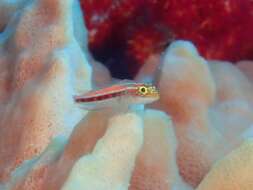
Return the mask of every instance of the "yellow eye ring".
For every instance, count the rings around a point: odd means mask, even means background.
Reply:
[[[144,86],[140,86],[142,87],[138,87],[140,88],[138,89],[140,94],[142,95],[146,95],[148,92],[148,88]]]

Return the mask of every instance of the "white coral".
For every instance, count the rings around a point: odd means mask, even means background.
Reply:
[[[110,119],[109,123],[109,127],[106,132],[104,136],[98,141],[92,153],[81,158],[76,162],[72,170],[68,179],[62,189],[63,190],[85,189],[102,190],[107,190],[114,189],[120,190],[127,189],[133,168],[134,166],[135,158],[141,147],[143,140],[143,125],[140,117],[134,114],[128,113],[130,114],[120,115],[116,116]]]

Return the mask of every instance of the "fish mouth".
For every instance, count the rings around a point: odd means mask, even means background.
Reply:
[[[158,91],[155,93],[153,93],[147,96],[147,98],[152,98],[156,100],[160,99],[160,95]]]
[[[156,101],[160,99],[160,95],[158,94],[153,97],[154,99],[154,101]]]
[[[146,104],[148,104],[159,100],[160,99],[160,95],[158,94],[153,95],[155,94],[148,96],[144,98],[145,105]]]

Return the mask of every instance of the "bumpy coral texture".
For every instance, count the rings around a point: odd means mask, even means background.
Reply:
[[[216,163],[213,168],[206,177],[201,183],[197,189],[198,190],[209,190],[213,189],[232,190],[251,190],[253,186],[252,176],[253,154],[253,138],[247,140],[223,159]]]
[[[52,137],[60,134],[68,136],[70,131],[80,119],[84,116],[85,112],[78,109],[73,103],[72,98],[73,94],[89,90],[91,86],[90,75],[91,77],[91,68],[86,57],[78,43],[81,39],[74,35],[74,31],[79,30],[84,30],[73,22],[75,11],[72,15],[72,7],[77,6],[70,1],[31,1],[31,3],[25,5],[14,13],[8,13],[13,15],[5,29],[0,35],[0,74],[1,78],[0,83],[0,156],[0,182],[7,180],[11,170],[24,161],[40,153],[47,145]]]
[[[18,1],[4,1],[0,4],[6,11],[1,21],[2,33],[0,33],[0,169],[0,190],[82,190],[86,189],[99,190],[190,190],[194,189],[203,190],[215,189],[234,190],[240,189],[249,190],[253,189],[252,174],[253,103],[252,68],[249,62],[240,62],[235,66],[228,62],[208,61],[201,57],[193,43],[185,41],[175,41],[166,50],[162,56],[158,53],[151,56],[135,78],[136,81],[153,80],[159,89],[161,97],[159,101],[145,107],[145,109],[137,108],[121,113],[117,108],[90,112],[82,110],[73,102],[73,95],[84,93],[92,88],[92,83],[99,87],[111,82],[110,73],[88,53],[86,33],[83,21],[79,20],[81,12],[78,2],[74,0],[42,0]]]

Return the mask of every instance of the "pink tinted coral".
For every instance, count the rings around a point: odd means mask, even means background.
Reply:
[[[71,11],[72,4],[68,1],[56,1],[53,3],[50,1],[33,1],[24,8],[20,10],[20,14],[14,14],[11,23],[7,25],[4,32],[0,34],[1,43],[0,58],[1,75],[0,90],[0,159],[0,181],[6,181],[11,171],[25,160],[30,159],[34,156],[40,154],[50,141],[53,136],[61,134],[68,136],[71,130],[75,125],[83,116],[85,112],[81,111],[74,105],[72,97],[74,92],[78,93],[90,89],[90,83],[91,69],[71,31],[75,28],[72,24],[72,15]]]
[[[87,113],[74,104],[72,96],[90,90],[92,81],[99,87],[112,80],[108,70],[94,61],[88,51],[86,38],[80,34],[87,34],[81,21],[77,23],[76,18],[81,14],[78,2],[73,0],[37,0],[24,4],[19,13],[12,16],[11,21],[0,35],[0,77],[0,132],[0,189],[6,190],[85,189],[132,189],[172,189],[188,190],[194,188],[217,189],[221,187],[220,178],[226,176],[226,171],[231,171],[231,177],[228,177],[224,187],[242,189],[251,187],[249,181],[252,177],[252,168],[250,151],[252,132],[252,82],[236,67],[223,62],[219,63],[210,62],[201,57],[193,44],[186,41],[175,41],[162,55],[158,54],[149,56],[147,64],[142,68],[135,80],[142,81],[154,80],[159,88],[161,97],[159,101],[142,109],[132,109],[125,113],[120,113],[119,109],[101,110]]]

